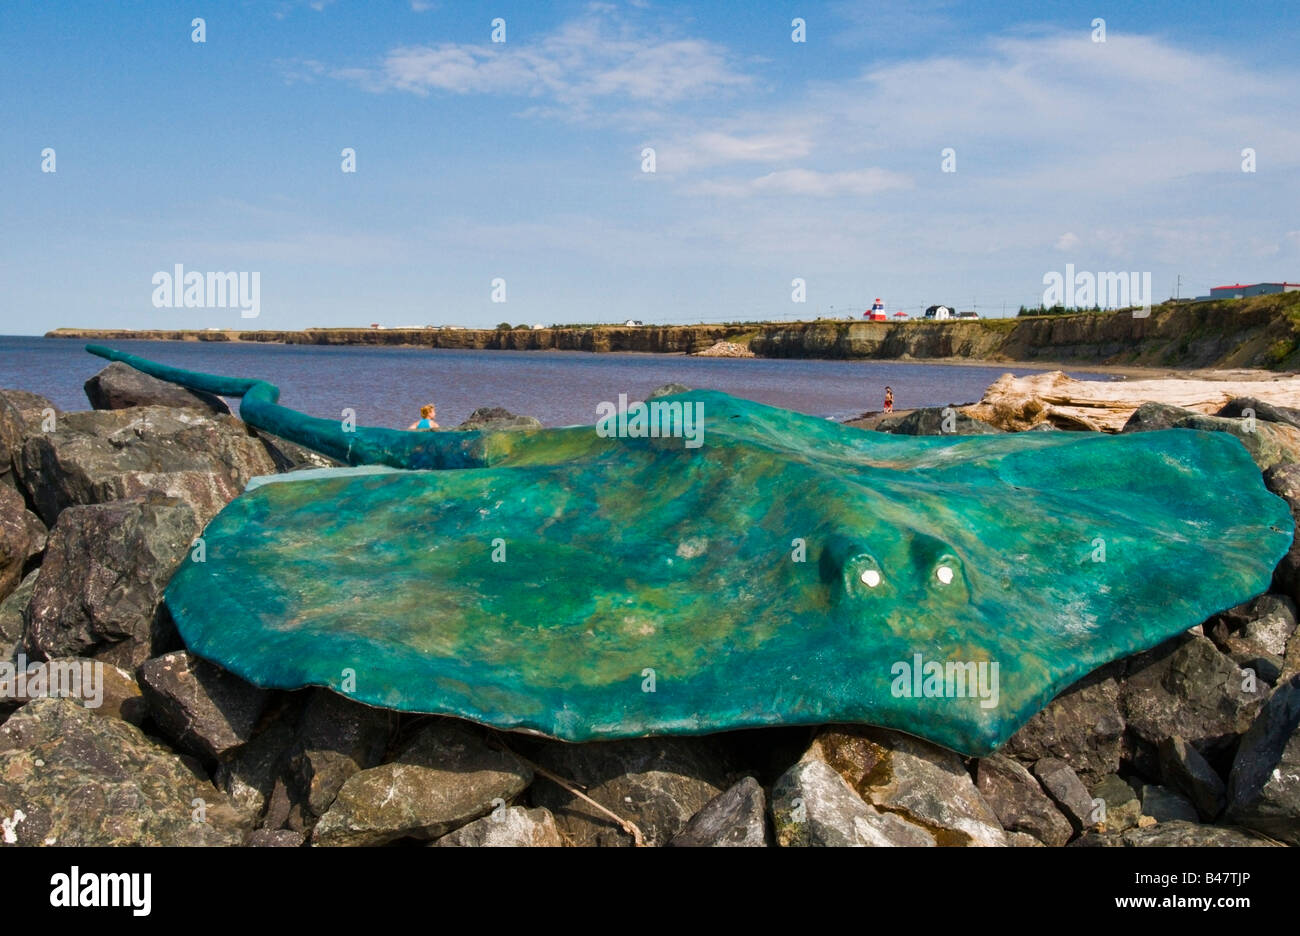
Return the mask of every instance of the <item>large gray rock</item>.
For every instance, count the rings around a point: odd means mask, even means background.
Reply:
[[[821,759],[835,769],[864,801],[883,811],[900,816],[929,830],[940,845],[1005,846],[1005,834],[996,814],[976,788],[959,754],[902,733],[874,728],[823,728],[814,741],[804,759]]]
[[[303,833],[286,829],[258,829],[249,833],[243,845],[249,847],[301,847],[305,842],[305,837]]]
[[[338,467],[344,463],[295,443],[259,429],[252,430],[262,442],[271,458],[277,471],[281,473],[303,469]]]
[[[359,771],[380,764],[397,723],[395,713],[360,704],[328,690],[314,690],[300,718],[288,765],[295,793],[315,817],[323,815],[346,780]]]
[[[542,429],[542,423],[536,418],[514,414],[500,407],[482,407],[477,409],[462,423],[454,427],[454,431],[468,431],[472,430],[491,431],[519,429]]]
[[[1132,746],[1132,759],[1139,772],[1150,777],[1159,776],[1158,746],[1166,737],[1181,736],[1211,763],[1226,754],[1247,729],[1262,704],[1267,685],[1258,682],[1253,692],[1246,674],[1205,637],[1185,633],[1129,660],[1129,675],[1124,684],[1121,700]]]
[[[1090,833],[1075,841],[1072,845],[1081,847],[1266,847],[1278,844],[1240,829],[1203,825],[1182,821],[1173,821],[1142,828],[1134,828],[1118,834]]]
[[[881,812],[861,799],[838,772],[821,760],[810,759],[798,762],[778,778],[772,789],[772,811],[778,844],[787,847],[892,847],[935,846],[935,838],[929,831],[899,815]]]
[[[1229,778],[1227,820],[1262,832],[1293,845],[1300,845],[1300,676],[1295,676],[1275,690],[1241,741]]]
[[[683,829],[692,817],[707,803],[726,788],[727,764],[716,743],[706,738],[652,738],[578,744],[544,744],[532,758],[541,766],[582,788],[587,795],[618,816],[637,825],[649,845],[663,846]],[[632,840],[616,822],[543,776],[536,782],[530,794],[534,804],[550,808],[565,839],[576,845],[632,845]]]
[[[230,414],[230,408],[220,397],[200,391],[192,391],[147,375],[124,363],[114,361],[84,383],[84,389],[91,406],[97,410],[113,410],[144,406],[164,406],[188,408],[216,414]]]
[[[161,734],[179,748],[213,761],[249,741],[267,702],[269,694],[223,669],[181,650],[149,660],[139,667],[138,677],[152,717]]]
[[[762,788],[754,777],[746,777],[706,804],[668,845],[678,847],[764,847],[768,845],[766,802]]]
[[[178,648],[179,641],[161,598],[174,571],[186,558],[199,529],[191,508],[178,501],[155,496],[70,508],[64,511],[54,529],[27,609],[23,642],[28,654],[35,657],[88,656],[132,669],[150,657]]]
[[[1120,768],[1125,726],[1120,706],[1120,682],[1125,670],[1125,661],[1118,661],[1094,671],[1067,688],[1009,739],[1002,751],[1024,762],[1032,762],[1049,757],[1064,760],[1085,782],[1097,782]]]
[[[960,436],[1001,434],[1003,430],[975,418],[956,407],[932,407],[913,410],[907,413],[884,417],[878,421],[875,427],[876,431],[917,436],[952,435]]]
[[[1044,758],[1034,764],[1033,775],[1041,784],[1044,790],[1077,832],[1087,831],[1098,824],[1092,796],[1080,778],[1065,761],[1054,758]]]
[[[1147,402],[1138,407],[1131,415],[1121,431],[1123,433],[1164,430],[1176,427],[1181,420],[1198,415],[1196,411],[1170,404],[1155,402]]]
[[[1141,789],[1142,813],[1159,823],[1179,821],[1195,823],[1201,821],[1198,812],[1190,800],[1173,790],[1163,786],[1151,784],[1144,784]]]
[[[145,723],[147,712],[141,691],[132,674],[120,667],[79,657],[66,657],[37,663],[26,663],[27,681],[22,692],[15,692],[11,700],[20,705],[37,698],[73,698],[97,715],[122,719],[139,727]],[[20,657],[18,664],[23,666],[24,660]]]
[[[145,736],[138,728],[119,719],[98,717],[76,700],[36,699],[15,713],[0,729],[0,813],[5,843],[27,845],[106,846],[135,845],[233,845],[241,843],[249,827],[246,817],[232,807],[197,768]]]
[[[25,391],[0,389],[0,485],[16,488],[21,488],[15,469],[24,443],[29,436],[42,431],[51,431],[57,424],[58,411],[48,399]]]
[[[289,751],[295,736],[293,725],[282,711],[261,732],[217,766],[213,777],[215,784],[227,794],[236,806],[254,817],[262,817],[286,763]]]
[[[1161,774],[1165,784],[1185,797],[1194,805],[1200,819],[1211,822],[1218,817],[1226,805],[1226,790],[1222,779],[1196,749],[1180,737],[1174,736],[1161,742],[1158,751]]]
[[[976,788],[994,811],[1004,830],[1029,834],[1045,845],[1058,846],[1066,844],[1073,834],[1071,824],[1043,790],[1039,783],[1028,770],[1015,759],[999,754],[977,760],[975,772]]]
[[[1300,409],[1278,406],[1253,398],[1233,398],[1214,415],[1230,418],[1245,418],[1248,410],[1253,414],[1254,419],[1280,423],[1300,428]]]
[[[241,491],[251,477],[275,472],[275,465],[263,444],[238,419],[171,407],[150,406],[129,409],[70,413],[59,417],[57,431],[28,436],[22,448],[19,474],[43,521],[52,526],[61,511],[71,505],[101,503],[153,491],[177,497],[189,503],[204,524]]]
[[[544,808],[527,809],[520,806],[495,808],[488,816],[474,821],[438,839],[433,845],[439,847],[558,847],[563,845],[553,815]]]
[[[4,599],[16,589],[23,577],[32,567],[45,546],[47,538],[46,528],[37,516],[27,509],[22,495],[16,489],[0,484],[0,600]]]
[[[1217,615],[1204,624],[1205,633],[1219,649],[1241,667],[1252,669],[1262,679],[1271,685],[1277,681],[1283,668],[1287,642],[1296,629],[1297,623],[1295,604],[1288,596],[1269,593]]]
[[[383,844],[405,838],[434,839],[486,814],[519,794],[532,780],[532,770],[511,753],[489,747],[479,735],[451,720],[439,720],[421,729],[394,761],[354,774],[343,785],[330,808],[314,827],[313,844],[362,846]]]
[[[0,603],[0,660],[12,658],[13,652],[22,638],[26,610],[35,587],[40,569],[36,568],[26,575],[16,589]]]

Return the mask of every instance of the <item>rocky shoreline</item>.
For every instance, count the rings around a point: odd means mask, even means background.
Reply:
[[[1150,650],[1107,665],[1063,692],[992,757],[967,758],[895,731],[836,725],[745,730],[714,735],[575,744],[499,732],[455,719],[375,710],[323,689],[262,690],[185,651],[162,602],[163,587],[192,554],[203,526],[255,476],[334,464],[329,459],[243,425],[218,398],[192,394],[114,363],[86,384],[93,410],[61,413],[48,400],[19,390],[0,390],[0,661],[0,823],[5,844],[343,846],[427,843],[439,846],[671,845],[676,846],[1127,846],[1300,844],[1300,650],[1295,601],[1300,597],[1300,544],[1279,565],[1271,591]],[[1253,455],[1268,486],[1300,514],[1300,410],[1235,399],[1214,416],[1150,402],[1130,415],[1123,432],[1182,426],[1232,432]],[[878,419],[875,430],[915,434],[1001,432],[969,414],[934,408]],[[57,673],[63,688],[89,664],[101,664],[97,706],[87,707],[86,693],[50,692]],[[533,424],[502,410],[481,410],[472,426],[508,429]],[[1207,574],[1213,574],[1213,544],[1207,544]]]
[[[470,350],[543,350],[699,354],[721,344],[735,345],[757,357],[925,361],[1010,362],[1193,369],[1208,368],[1300,369],[1300,292],[1235,300],[1160,304],[1144,315],[1126,311],[935,322],[923,320],[890,323],[821,319],[811,321],[649,326],[564,326],[541,328],[312,328],[300,330],[247,330],[225,329],[148,330],[59,328],[47,333],[47,337],[92,341],[161,340],[410,347]]]

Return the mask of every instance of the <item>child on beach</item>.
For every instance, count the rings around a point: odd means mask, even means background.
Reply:
[[[893,392],[891,387],[887,386],[885,389],[885,394],[883,410],[884,413],[892,413],[894,401]]]
[[[440,428],[434,420],[435,414],[435,408],[433,404],[427,404],[421,407],[421,419],[407,428],[410,430],[436,430]]]

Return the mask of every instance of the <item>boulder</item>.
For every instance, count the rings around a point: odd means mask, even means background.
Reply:
[[[1287,501],[1294,521],[1300,524],[1300,464],[1283,464],[1265,471],[1263,476],[1266,487],[1272,492]],[[1300,536],[1293,540],[1287,555],[1279,562],[1274,574],[1275,585],[1294,601],[1300,601]]]
[[[1033,774],[1076,832],[1088,831],[1100,822],[1100,814],[1094,805],[1092,796],[1082,781],[1065,761],[1055,758],[1043,758],[1033,765]]]
[[[935,838],[924,828],[892,813],[882,813],[861,799],[838,772],[821,760],[811,759],[797,763],[778,778],[772,789],[772,811],[778,844],[787,847],[846,847],[935,846]]]
[[[804,759],[821,759],[835,769],[861,798],[875,808],[899,816],[930,831],[939,845],[1004,846],[1005,836],[997,815],[977,790],[959,754],[905,734],[884,729],[835,726],[818,733]]]
[[[9,596],[18,586],[25,574],[30,571],[46,544],[47,534],[46,528],[37,516],[27,509],[24,499],[18,491],[8,486],[0,485],[0,601]]]
[[[43,521],[52,526],[62,510],[70,506],[102,503],[148,492],[160,492],[188,502],[203,525],[240,492],[251,477],[275,472],[275,465],[263,444],[238,419],[178,408],[154,406],[128,409],[71,413],[60,417],[56,431],[28,436],[21,451],[19,474]]]
[[[214,761],[249,741],[267,702],[268,693],[224,670],[185,651],[179,651],[148,660],[138,668],[138,676],[151,715],[161,734],[179,748]]]
[[[544,808],[527,809],[520,806],[499,807],[487,816],[476,820],[440,838],[432,844],[439,847],[558,847],[563,845],[553,815]]]
[[[36,583],[40,571],[38,567],[26,575],[16,589],[0,603],[0,660],[12,658],[22,637],[24,625],[24,616]]]
[[[249,833],[244,843],[246,847],[301,847],[305,842],[304,833],[287,829],[258,829]]]
[[[1161,776],[1166,786],[1179,793],[1192,803],[1200,819],[1211,822],[1218,817],[1226,805],[1226,790],[1222,779],[1196,749],[1179,736],[1164,739],[1159,745],[1158,754]],[[1148,811],[1148,815],[1159,817]]]
[[[1136,828],[1115,834],[1092,833],[1081,837],[1072,845],[1082,847],[1266,847],[1278,844],[1240,829],[1203,825],[1182,821],[1173,821],[1142,828]]]
[[[727,787],[728,762],[709,738],[654,737],[650,738],[579,744],[558,743],[544,744],[531,756],[540,766],[581,787],[585,794],[620,817],[637,825],[649,845],[662,846],[676,836],[700,809]],[[529,793],[534,803],[551,810],[565,840],[577,845],[632,845],[632,840],[616,822],[543,776]]]
[[[98,717],[73,699],[34,699],[0,726],[0,815],[5,816],[3,836],[8,844],[86,846],[157,845],[234,845],[242,842],[248,830],[247,822],[193,765],[145,736],[138,728],[120,719]]]
[[[1057,758],[1065,762],[1086,782],[1096,782],[1119,769],[1124,739],[1125,725],[1120,706],[1120,681],[1125,672],[1125,661],[1119,661],[1100,668],[1067,688],[1016,732],[1002,749],[1003,753],[1031,763],[1043,758]]]
[[[217,396],[200,391],[193,391],[148,375],[124,363],[114,361],[84,383],[84,389],[91,406],[97,410],[114,410],[145,406],[164,406],[188,408],[216,414],[230,414],[231,410],[224,400]]]
[[[314,845],[353,846],[379,845],[405,838],[435,839],[482,816],[516,796],[532,781],[532,771],[510,752],[489,747],[478,734],[449,719],[436,721],[419,730],[394,761],[353,774],[343,785],[333,803],[313,829]]]
[[[284,768],[295,734],[292,722],[281,712],[258,734],[218,765],[213,776],[215,784],[227,794],[236,806],[252,816],[260,818],[265,813],[270,798]]]
[[[0,484],[17,489],[21,487],[16,471],[19,455],[25,441],[29,436],[42,431],[51,431],[57,423],[58,411],[48,399],[25,391],[0,389]]]
[[[341,467],[344,463],[295,443],[259,429],[253,429],[254,434],[261,440],[278,472],[284,473],[291,471],[307,469]]]
[[[1241,741],[1229,776],[1227,820],[1235,824],[1246,826],[1293,845],[1300,845],[1300,676],[1295,676],[1276,688]]]
[[[11,700],[20,705],[37,698],[70,698],[78,701],[90,711],[101,716],[118,718],[140,727],[146,721],[147,711],[140,688],[131,673],[117,666],[79,657],[68,657],[30,663],[20,654],[16,664],[28,672],[23,692],[16,692]]]
[[[767,826],[765,797],[761,786],[754,777],[746,777],[707,803],[668,844],[677,847],[764,847],[769,844]]]
[[[1046,847],[1043,842],[1028,833],[1014,832],[1006,832],[1007,847]],[[1036,427],[1031,431],[1038,431]],[[1049,427],[1054,430],[1056,427]]]
[[[1283,668],[1287,642],[1296,629],[1296,608],[1294,602],[1284,595],[1267,594],[1215,616],[1205,623],[1205,632],[1218,648],[1242,668],[1254,670],[1260,678],[1272,685],[1276,683]]]
[[[1198,415],[1195,411],[1174,405],[1156,402],[1149,402],[1141,405],[1136,409],[1124,424],[1120,432],[1125,434],[1134,432],[1155,431],[1175,428],[1180,420]]]
[[[156,496],[69,508],[62,513],[54,529],[26,612],[23,645],[33,657],[88,656],[132,669],[151,657],[178,648],[179,638],[162,602],[163,591],[178,565],[185,560],[199,528],[191,509],[179,501]]]
[[[1102,822],[1102,831],[1113,833],[1121,832],[1137,826],[1142,815],[1141,802],[1133,787],[1117,774],[1109,774],[1092,787],[1091,792],[1095,807],[1099,799],[1105,810],[1099,816]]]
[[[645,401],[648,402],[661,397],[675,395],[682,393],[689,392],[690,388],[683,384],[679,383],[669,383],[660,386],[653,390],[645,396]]]
[[[1071,824],[1046,794],[1031,773],[1015,759],[999,754],[995,754],[977,761],[975,771],[975,787],[994,811],[1002,827],[1009,832],[1025,833],[1032,836],[1042,844],[1054,846],[1065,845],[1073,833]]]
[[[1129,675],[1123,686],[1121,702],[1129,732],[1132,760],[1138,771],[1149,777],[1159,776],[1157,749],[1163,739],[1180,736],[1212,763],[1229,753],[1238,736],[1246,731],[1261,705],[1267,686],[1260,683],[1251,691],[1252,681],[1232,660],[1220,653],[1208,638],[1184,633],[1152,649],[1129,659]]]
[[[300,716],[288,766],[295,790],[295,799],[304,802],[314,816],[323,816],[346,780],[359,771],[380,764],[396,725],[396,716],[392,712],[363,705],[331,691],[315,689]]]
[[[1300,428],[1300,409],[1273,404],[1250,397],[1242,397],[1230,400],[1215,415],[1220,417],[1237,418],[1245,418],[1244,414],[1249,410],[1256,420],[1280,423]]]
[[[1142,813],[1159,823],[1179,821],[1195,823],[1200,821],[1197,810],[1190,800],[1173,790],[1160,785],[1144,784],[1141,789]]]
[[[1003,430],[980,420],[955,407],[932,407],[912,410],[904,414],[884,417],[875,424],[875,431],[916,436],[949,435],[965,436],[976,435],[1001,434]]]
[[[536,418],[514,414],[500,407],[482,407],[477,409],[462,423],[454,427],[452,431],[469,431],[473,430],[490,431],[517,429],[542,429],[542,423]]]

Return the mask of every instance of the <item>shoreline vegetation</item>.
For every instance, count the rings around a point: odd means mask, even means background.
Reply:
[[[314,328],[294,330],[185,329],[157,330],[58,328],[45,337],[95,341],[164,340],[291,344],[382,346],[472,350],[550,350],[701,355],[724,341],[762,358],[813,358],[937,363],[1028,364],[1038,367],[1110,368],[1147,373],[1151,370],[1300,370],[1300,293],[1285,293],[1234,300],[1163,303],[1144,316],[1140,309],[937,322],[921,320],[887,323],[826,319],[798,322],[747,322],[686,325],[588,325],[478,329],[450,327],[398,328]]]

